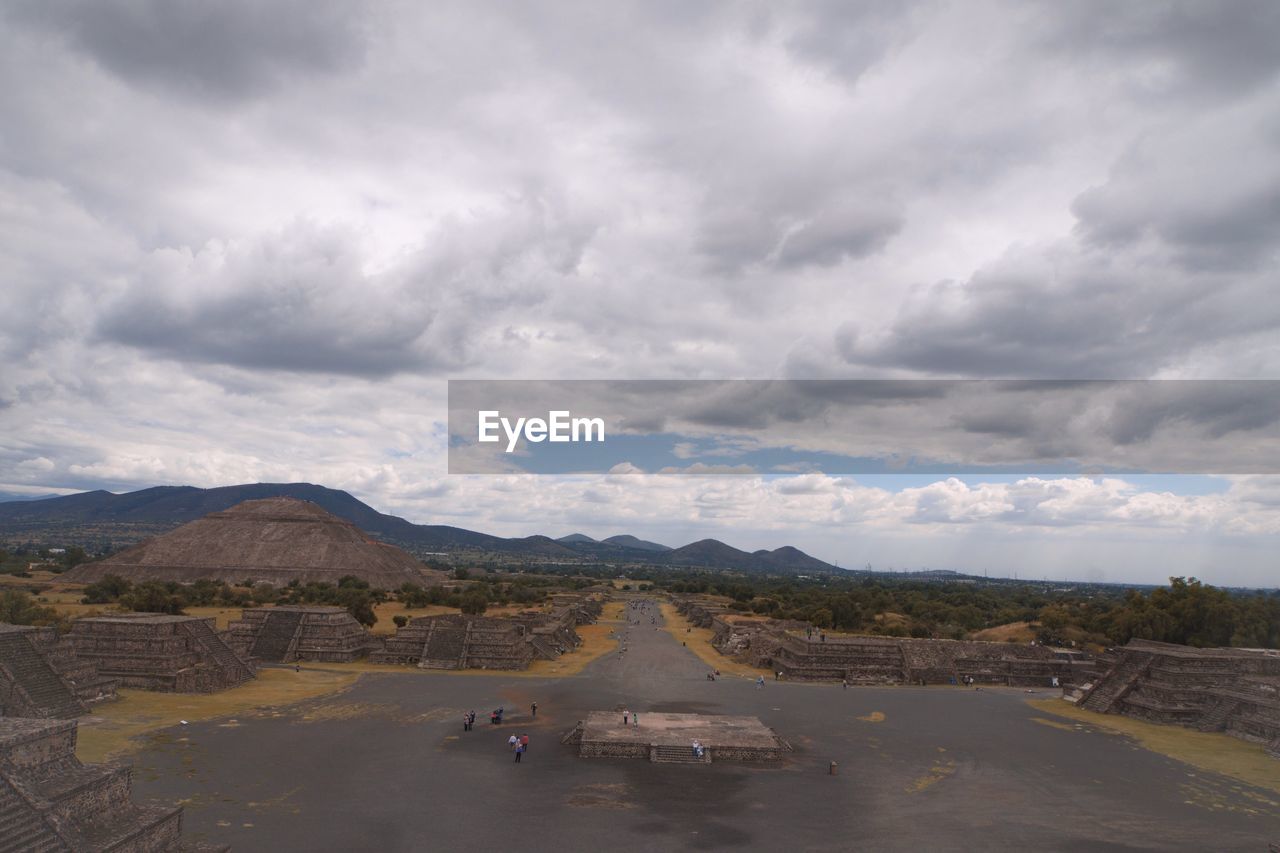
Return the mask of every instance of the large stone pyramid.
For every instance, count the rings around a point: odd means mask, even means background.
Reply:
[[[292,580],[337,583],[342,576],[353,575],[369,582],[375,588],[396,589],[406,582],[422,584],[429,571],[417,559],[398,548],[373,540],[352,524],[307,501],[290,498],[273,498],[243,502],[224,511],[213,513],[98,562],[82,564],[61,577],[68,582],[92,583],[111,573],[133,581],[154,580],[188,582],[206,579],[238,583],[249,579],[282,587]]]

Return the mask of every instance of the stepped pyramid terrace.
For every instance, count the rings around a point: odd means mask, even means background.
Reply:
[[[403,550],[370,538],[352,524],[307,501],[288,498],[271,498],[243,502],[227,510],[213,513],[102,560],[80,565],[62,575],[64,582],[91,583],[113,574],[132,581],[160,580],[187,583],[205,579],[237,584],[249,580],[281,588],[293,581],[338,583],[343,576],[357,577],[380,589],[397,589],[405,583],[439,583],[444,574],[430,570]]]
[[[830,635],[804,623],[744,616],[705,596],[676,597],[676,608],[695,626],[712,628],[714,647],[724,655],[737,657],[796,681],[847,681],[852,684],[958,684],[969,678],[978,684],[1031,687],[1073,683],[1092,674],[1092,663],[1073,659],[1045,646],[959,640]]]
[[[1126,646],[1113,650],[1103,661],[1103,673],[1077,696],[1081,707],[1101,713],[1115,713],[1161,723],[1181,725],[1207,732],[1224,732],[1242,739],[1267,744],[1273,753],[1280,755],[1280,653],[1226,648],[1204,649],[1143,640],[1131,640]]]
[[[141,806],[132,801],[132,774],[128,768],[82,764],[76,757],[77,722],[69,721],[0,718],[0,853],[68,853],[72,851],[112,851],[116,853],[163,853],[167,851],[227,851],[225,847],[185,844],[181,841],[183,808],[168,806]]]
[[[298,661],[351,662],[367,653],[373,640],[365,629],[344,608],[325,606],[279,606],[244,609],[240,619],[231,623],[225,639],[241,658],[266,662],[287,663]]]
[[[582,643],[574,627],[596,621],[602,609],[600,595],[570,593],[553,596],[549,612],[530,612],[511,617],[490,617],[455,614],[419,617],[400,628],[369,656],[371,662],[413,665],[425,669],[525,669],[536,659],[554,660]]]
[[[425,669],[526,669],[538,654],[528,627],[514,620],[488,617],[450,614],[414,619],[386,640],[385,647],[370,656],[370,662],[409,664]]]
[[[255,677],[252,667],[234,652],[214,629],[214,618],[145,613],[131,613],[82,618],[75,621],[68,638],[81,660],[94,663],[102,675],[118,679],[122,686],[169,692],[205,693],[231,688]]]
[[[117,681],[100,675],[95,664],[79,657],[72,642],[59,636],[55,629],[17,626],[0,623],[0,716],[40,718],[70,718],[88,713],[91,705],[115,698]]]

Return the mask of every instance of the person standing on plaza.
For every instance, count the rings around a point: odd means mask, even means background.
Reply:
[[[512,750],[516,749],[518,747],[519,739],[517,735],[513,734],[508,738],[509,749]]]
[[[516,747],[515,752],[515,763],[521,763],[522,756],[524,752],[524,748],[522,745]]]

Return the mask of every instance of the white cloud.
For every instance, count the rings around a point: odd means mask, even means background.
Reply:
[[[894,376],[1122,376],[1273,377],[1280,365],[1273,284],[1280,270],[1275,86],[1280,22],[1273,2],[1197,6],[929,2],[886,7],[834,3],[798,7],[631,3],[611,7],[348,3],[224,3],[198,37],[187,12],[160,3],[13,3],[0,13],[0,111],[6,116],[0,161],[0,480],[35,490],[304,478],[354,490],[379,505],[431,519],[525,533],[553,517],[681,530],[800,531],[834,551],[847,529],[895,528],[903,554],[985,530],[987,553],[1027,531],[1096,533],[1097,559],[1131,561],[1114,532],[1272,537],[1272,486],[1239,478],[1223,496],[1178,496],[1068,480],[973,486],[946,482],[894,493],[846,483],[728,478],[707,483],[628,475],[526,489],[500,477],[445,481],[442,377],[631,378]],[[498,515],[486,509],[498,493],[522,495]]]

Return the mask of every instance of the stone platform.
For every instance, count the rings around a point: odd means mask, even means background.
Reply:
[[[790,749],[789,745],[756,717],[652,712],[640,712],[640,725],[623,725],[622,711],[594,711],[564,738],[566,742],[577,744],[579,757],[618,757],[646,759],[656,763],[710,763],[714,761],[744,761],[761,762],[780,761]],[[692,745],[696,739],[703,747],[703,758],[694,757]]]

